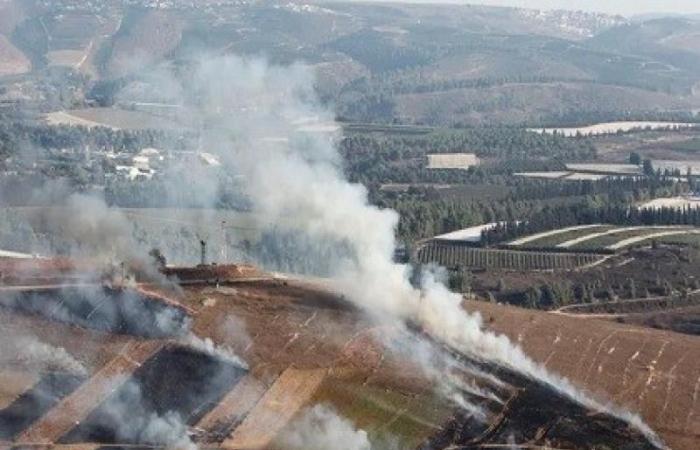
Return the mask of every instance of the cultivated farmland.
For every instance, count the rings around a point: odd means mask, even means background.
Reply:
[[[542,248],[559,247],[563,243],[576,239],[586,237],[592,234],[603,232],[614,228],[608,225],[594,225],[592,226],[567,228],[560,230],[554,230],[548,233],[541,233],[517,240],[509,243],[509,246],[514,246],[533,249]]]
[[[603,256],[595,254],[562,253],[473,248],[454,244],[443,244],[434,242],[421,247],[418,251],[418,259],[422,264],[435,263],[447,267],[461,267],[483,269],[518,270],[569,270],[593,264],[602,260]]]
[[[606,252],[617,251],[634,246],[643,245],[650,245],[652,240],[659,240],[665,242],[683,242],[689,240],[694,243],[697,239],[696,235],[700,233],[700,229],[689,226],[637,226],[627,227],[597,224],[588,226],[572,227],[540,233],[517,239],[507,244],[508,248],[537,249],[551,249],[555,251],[586,252],[597,251]]]

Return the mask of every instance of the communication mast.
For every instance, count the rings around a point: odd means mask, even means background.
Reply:
[[[202,266],[206,265],[206,246],[207,244],[205,240],[200,240],[200,255],[201,259],[200,263]]]

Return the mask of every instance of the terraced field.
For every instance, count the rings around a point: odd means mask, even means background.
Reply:
[[[612,230],[606,234],[594,237],[577,243],[569,248],[573,250],[600,250],[604,249],[613,250],[620,250],[635,245],[650,244],[650,240],[665,237],[689,236],[700,231],[692,228],[685,229],[666,227],[645,227],[643,228],[624,228]]]
[[[625,227],[610,225],[591,225],[589,226],[571,227],[537,234],[520,238],[508,243],[507,247],[511,248],[537,250],[550,249],[562,252],[593,252],[597,251],[606,252],[616,251],[639,245],[649,245],[652,240],[667,243],[691,244],[700,243],[700,229],[689,226],[635,226]]]
[[[596,254],[574,253],[564,253],[491,249],[474,248],[455,244],[434,242],[421,247],[418,252],[418,260],[423,264],[435,263],[445,267],[463,267],[481,269],[520,270],[569,270],[586,266],[592,265],[602,260],[604,256]]]
[[[529,241],[522,245],[523,248],[542,248],[559,247],[563,244],[570,241],[591,235],[590,234],[604,232],[615,228],[611,225],[599,225],[597,226],[589,227],[580,229],[576,229],[559,233],[553,234]]]
[[[694,246],[700,246],[700,234],[685,234],[683,235],[674,235],[662,237],[657,239],[659,242],[669,244],[689,245]]]
[[[579,225],[560,229],[551,230],[519,238],[509,243],[510,246],[522,246],[546,238],[557,238],[562,235],[572,232],[587,232],[602,225]]]

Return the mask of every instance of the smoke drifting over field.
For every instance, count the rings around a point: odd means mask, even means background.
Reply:
[[[578,392],[564,380],[552,375],[529,358],[506,338],[485,330],[480,316],[467,313],[462,307],[462,297],[451,292],[430,273],[425,274],[419,287],[410,284],[410,268],[393,262],[397,213],[370,205],[365,187],[346,180],[335,142],[340,137],[334,130],[332,113],[321,106],[314,95],[312,70],[302,65],[272,66],[262,60],[233,57],[202,58],[184,79],[173,74],[166,84],[172,92],[182,93],[181,101],[192,113],[192,123],[201,123],[203,150],[217,155],[225,170],[242,178],[246,195],[263,231],[303,235],[309,242],[337,249],[327,253],[329,270],[338,287],[353,302],[379,322],[402,328],[407,323],[416,324],[431,336],[464,354],[507,366],[546,383],[589,406],[607,410],[623,418],[628,414],[601,407]],[[129,222],[119,213],[105,207],[104,202],[76,196],[72,201],[82,215],[55,215],[48,218],[51,222],[72,232],[88,244],[118,257],[145,256],[133,239]],[[328,410],[318,407],[302,419],[288,443],[293,448],[338,448],[336,442],[346,442],[349,449],[369,450],[367,436]],[[419,342],[409,354],[432,375],[442,393],[479,418],[479,405],[470,404],[459,392],[465,392],[494,401],[501,400],[494,394],[455,378],[440,376],[443,370],[449,370],[450,360],[447,356],[426,354],[430,349]],[[126,424],[128,429],[146,430],[148,440],[160,442],[162,435],[176,436],[176,441],[168,444],[188,443],[183,426],[176,417],[149,417],[128,403],[124,409],[116,408],[115,414],[146,423]],[[203,205],[215,205],[219,179],[193,167],[186,179],[170,180],[171,195],[195,192]],[[212,354],[219,353],[208,342],[192,339],[191,344]],[[626,419],[648,434],[653,435],[635,415]],[[159,69],[158,77],[168,77],[163,69]],[[245,365],[233,355],[231,359],[240,365]],[[139,391],[129,397],[139,399]]]
[[[14,364],[19,363],[23,366],[33,371],[40,372],[55,370],[59,370],[74,374],[83,376],[87,374],[86,368],[63,348],[58,348],[46,343],[31,335],[17,335],[7,333],[0,337],[0,365]]]
[[[288,427],[288,431],[278,438],[278,445],[288,450],[326,450],[332,448],[338,450],[371,450],[371,445],[364,430],[356,429],[353,424],[338,415],[334,410],[327,406],[320,404],[305,411]]]
[[[333,124],[331,113],[320,107],[314,96],[312,71],[300,65],[285,67],[270,66],[263,61],[226,57],[203,60],[188,84],[197,95],[197,114],[204,119],[209,131],[207,141],[226,166],[244,176],[247,194],[263,229],[273,223],[283,231],[302,233],[313,240],[334,243],[347,250],[347,254],[339,253],[332,266],[332,274],[339,287],[352,301],[380,321],[400,324],[410,321],[421,326],[431,335],[464,353],[502,364],[543,381],[592,407],[606,409],[583,396],[564,380],[552,375],[529,358],[506,338],[484,330],[480,316],[468,314],[461,306],[462,297],[451,292],[428,273],[418,289],[409,282],[409,268],[392,262],[398,214],[369,205],[365,187],[346,181],[334,142],[338,137],[327,124]],[[627,416],[637,426],[652,434],[637,417],[617,411],[618,416]],[[211,187],[205,186],[202,192],[212,192]],[[464,406],[477,410],[474,404]]]

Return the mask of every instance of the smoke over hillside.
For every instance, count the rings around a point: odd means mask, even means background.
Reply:
[[[152,78],[163,84],[191,114],[191,122],[200,125],[202,150],[216,155],[224,171],[241,179],[259,229],[264,232],[298,236],[305,244],[297,248],[326,248],[332,250],[302,255],[310,259],[325,254],[324,265],[340,291],[378,323],[406,331],[407,324],[415,325],[432,338],[463,354],[505,366],[542,381],[585,404],[625,418],[649,436],[654,434],[635,416],[598,405],[563,380],[549,373],[529,358],[506,338],[485,330],[480,316],[467,313],[462,307],[462,297],[449,291],[432,273],[425,273],[418,288],[410,283],[411,268],[393,262],[398,214],[369,204],[367,191],[362,185],[350,183],[343,174],[342,163],[335,144],[339,138],[331,112],[321,106],[314,95],[312,70],[302,65],[273,66],[260,59],[249,59],[228,56],[198,59],[192,70],[176,74],[162,68]],[[133,238],[128,220],[118,211],[108,209],[101,200],[74,196],[69,204],[81,215],[55,214],[46,217],[47,221],[103,254],[118,258],[145,257],[145,251]],[[411,344],[406,352],[431,376],[441,393],[478,418],[480,414],[479,406],[468,402],[459,392],[466,392],[497,402],[502,401],[497,395],[450,374],[452,358],[435,346],[421,340],[399,340],[396,346]],[[194,166],[182,171],[184,178],[168,179],[169,195],[194,194],[204,206],[215,206],[219,180],[206,167]],[[302,428],[319,427],[350,436],[356,444],[349,448],[368,449],[365,435],[328,411],[312,409],[310,418],[301,421]],[[310,442],[308,434],[298,431],[291,439],[300,448],[328,448],[324,443]],[[191,337],[189,344],[209,353],[219,353],[210,343]],[[184,428],[176,418],[164,417],[164,423],[178,429],[175,435],[182,436]],[[227,358],[241,366],[246,365],[234,355]],[[212,220],[205,212],[199,219],[204,224]],[[130,408],[117,408],[120,415]]]
[[[269,65],[264,60],[233,57],[216,57],[200,60],[192,75],[180,81],[185,97],[182,101],[193,109],[193,120],[201,121],[206,149],[219,157],[225,168],[243,177],[246,193],[262,229],[294,233],[298,233],[313,241],[341,248],[327,263],[330,273],[340,289],[348,298],[378,321],[399,326],[405,323],[416,323],[430,335],[462,353],[504,365],[541,380],[589,406],[608,410],[581,394],[564,380],[552,375],[529,358],[506,338],[484,330],[481,318],[463,311],[461,296],[451,292],[431,274],[426,274],[420,287],[416,288],[409,282],[410,268],[393,262],[392,256],[396,245],[394,234],[398,219],[396,212],[381,209],[369,204],[366,189],[361,185],[348,182],[343,173],[339,156],[334,143],[339,137],[333,130],[333,114],[318,105],[313,90],[313,78],[310,70],[301,65],[282,67]],[[185,186],[174,182],[173,188],[195,189],[204,197],[217,190],[208,177],[198,177]],[[636,416],[623,412],[615,412],[649,434],[653,435]],[[464,405],[475,410],[476,405]]]

